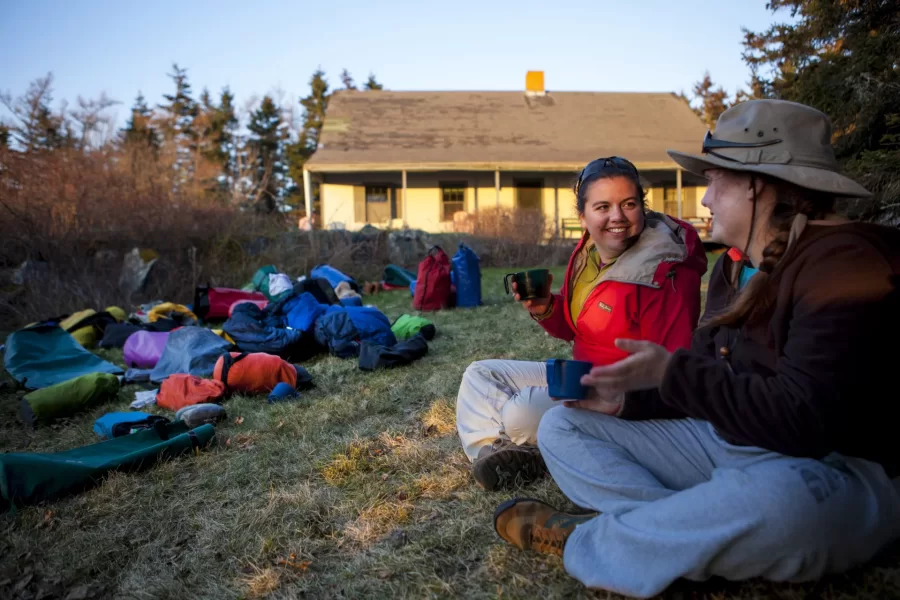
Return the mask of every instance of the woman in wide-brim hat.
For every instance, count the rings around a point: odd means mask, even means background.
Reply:
[[[900,270],[900,230],[839,219],[832,211],[837,196],[869,196],[866,190],[839,172],[831,146],[831,123],[824,114],[805,105],[759,99],[726,110],[698,156],[669,151],[678,164],[709,179],[703,203],[713,213],[712,239],[736,249],[719,259],[710,278],[705,314],[688,350],[669,351],[647,341],[616,341],[630,356],[613,365],[596,368],[582,380],[604,399],[571,403],[549,410],[539,426],[538,443],[550,474],[573,503],[594,512],[571,516],[535,500],[515,499],[502,504],[495,515],[496,532],[513,545],[562,555],[568,572],[585,584],[639,597],[654,596],[680,577],[699,581],[716,575],[733,580],[761,577],[777,581],[805,581],[860,565],[900,535],[900,456],[896,443],[891,391],[896,366],[893,352],[879,347],[900,340],[900,307],[894,285]]]

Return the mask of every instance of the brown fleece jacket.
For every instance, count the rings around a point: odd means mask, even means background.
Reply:
[[[659,390],[629,393],[619,417],[629,419],[692,417],[709,421],[724,439],[733,444],[757,446],[788,455],[820,458],[833,451],[881,463],[891,477],[900,474],[900,449],[895,439],[896,424],[892,421],[900,366],[896,351],[900,336],[900,295],[896,285],[900,279],[900,230],[870,224],[852,223],[838,226],[809,225],[786,256],[773,278],[773,305],[764,321],[754,326],[735,328],[701,326],[693,335],[691,349],[675,351]],[[726,307],[733,294],[731,259],[724,255],[717,263],[711,276],[703,322]]]

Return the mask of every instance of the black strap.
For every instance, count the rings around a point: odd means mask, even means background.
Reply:
[[[192,445],[192,450],[197,450],[202,446],[199,439],[193,430],[189,430],[186,432]]]
[[[230,352],[225,352],[223,355],[223,363],[221,375],[221,382],[228,388],[228,374],[233,364],[245,358],[249,354],[245,352],[240,353],[237,357],[233,357]]]
[[[70,334],[78,330],[88,326],[92,326],[96,325],[101,331],[101,332],[105,330],[105,326],[112,320],[112,322],[116,322],[114,317],[108,311],[102,311],[88,316],[77,322],[65,330]]]
[[[152,423],[153,429],[157,434],[161,440],[165,441],[169,439],[169,434],[166,426],[169,422],[167,418],[166,420],[159,420]]]

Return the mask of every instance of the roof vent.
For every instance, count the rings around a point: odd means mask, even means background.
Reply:
[[[543,96],[546,94],[544,82],[544,71],[528,71],[526,74],[526,96]]]

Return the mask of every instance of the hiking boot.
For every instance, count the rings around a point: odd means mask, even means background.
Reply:
[[[531,482],[543,476],[547,471],[545,464],[537,447],[530,445],[517,445],[508,439],[497,439],[489,446],[482,447],[473,466],[473,475],[477,483],[487,491],[492,491],[502,488],[507,488],[516,484],[523,485]]]
[[[577,525],[583,524],[597,516],[596,512],[580,515],[561,512],[552,506],[538,500],[523,498],[516,498],[502,503],[496,510],[494,516],[494,529],[502,539],[521,549],[556,555],[562,557],[565,544],[569,536]]]

